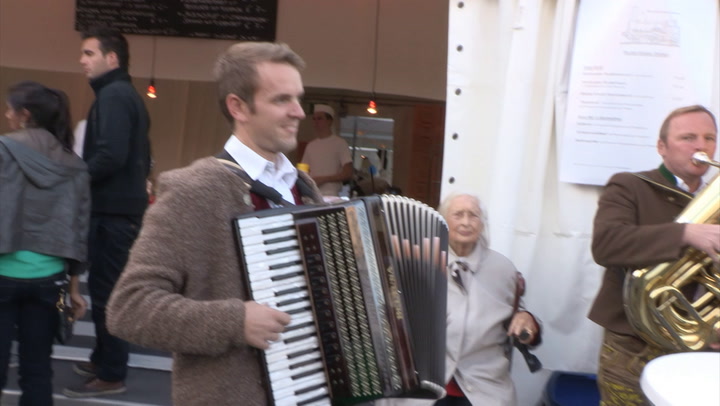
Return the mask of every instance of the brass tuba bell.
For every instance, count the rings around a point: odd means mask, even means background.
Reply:
[[[640,337],[658,347],[678,351],[693,351],[705,349],[709,344],[719,341],[715,332],[720,326],[720,270],[705,253],[689,246],[682,258],[674,262],[669,262],[627,273],[624,288],[624,301],[625,311],[631,324]],[[720,224],[720,173],[714,177],[703,191],[692,200],[675,221],[681,223]],[[682,292],[682,288],[692,284],[697,284],[703,288],[700,295],[693,300],[688,300]],[[705,153],[695,153],[693,160],[720,167],[720,162],[711,161]]]

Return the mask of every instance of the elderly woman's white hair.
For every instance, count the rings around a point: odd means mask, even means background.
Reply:
[[[474,201],[480,212],[480,220],[482,224],[482,230],[479,236],[478,241],[482,247],[487,248],[489,247],[489,228],[487,211],[478,196],[469,193],[453,192],[448,195],[443,199],[438,208],[438,212],[446,219],[448,214],[449,206],[454,199],[464,196],[468,197]]]

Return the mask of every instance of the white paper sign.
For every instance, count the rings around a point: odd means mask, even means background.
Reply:
[[[679,107],[696,104],[709,105],[711,101],[716,38],[718,7],[718,0],[640,0],[628,1],[582,0],[580,4],[572,60],[567,110],[564,132],[560,137],[560,180],[566,182],[599,185],[604,185],[611,175],[618,172],[646,170],[657,167],[661,161],[655,149],[660,125],[669,112]]]

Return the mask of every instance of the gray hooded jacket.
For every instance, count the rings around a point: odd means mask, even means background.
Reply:
[[[66,151],[55,137],[45,130],[35,128],[10,133],[0,137],[0,254],[25,250],[68,259],[70,274],[75,275],[85,270],[87,266],[87,239],[89,227],[90,200],[89,177],[85,163],[73,153]]]

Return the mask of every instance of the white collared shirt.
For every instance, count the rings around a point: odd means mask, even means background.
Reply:
[[[695,192],[690,192],[689,187],[682,179],[675,175],[673,173],[673,176],[675,176],[676,180],[677,187],[684,191],[689,193],[693,195],[697,195],[699,193],[706,187],[708,183],[706,181],[702,176],[700,179],[700,184],[698,188]]]
[[[245,171],[251,179],[257,180],[279,192],[285,200],[291,203],[295,203],[291,190],[294,186],[298,177],[296,169],[284,154],[278,153],[277,162],[272,162],[265,159],[240,141],[237,137],[231,135],[224,148],[230,155]],[[278,207],[274,203],[269,201],[271,207]]]

